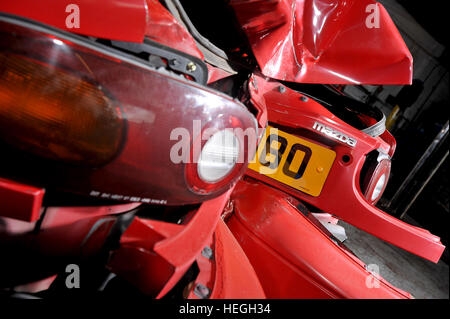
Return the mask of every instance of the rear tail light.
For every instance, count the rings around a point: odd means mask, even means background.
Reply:
[[[195,203],[221,194],[244,173],[250,152],[254,151],[256,144],[250,146],[241,135],[228,132],[227,128],[238,128],[243,131],[256,129],[256,118],[240,103],[220,93],[166,72],[158,72],[142,60],[86,39],[12,16],[0,13],[0,142],[12,149],[7,154],[5,149],[0,164],[0,174],[40,184],[56,186],[66,190],[102,198],[158,204],[182,204]],[[170,139],[175,128],[182,128],[188,137],[177,142],[190,151],[196,140],[202,140],[201,155],[194,154],[195,163],[175,162],[171,159],[171,150],[176,142]],[[199,121],[203,129],[208,126],[217,130],[203,141],[193,127],[193,121]]]
[[[20,148],[44,157],[71,162],[97,166],[105,163],[113,157],[119,149],[125,129],[119,104],[103,92],[101,87],[62,69],[51,67],[39,61],[25,56],[3,51],[0,55],[0,106],[0,134],[4,140]]]
[[[198,194],[207,194],[223,187],[230,187],[235,175],[239,172],[246,169],[249,160],[254,154],[256,147],[258,136],[256,130],[250,129],[242,130],[242,124],[240,119],[234,116],[224,115],[219,120],[224,124],[217,126],[214,122],[204,126],[201,136],[202,140],[198,138],[195,142],[199,150],[194,148],[191,153],[191,160],[186,167],[186,179],[192,191]],[[249,149],[249,145],[254,145],[254,148]]]
[[[365,165],[363,180],[362,185],[362,189],[365,197],[373,206],[377,203],[381,197],[387,185],[389,179],[391,167],[391,163],[390,159],[386,156],[381,154],[374,160],[369,160]]]
[[[221,180],[230,173],[238,161],[239,153],[239,141],[235,134],[228,130],[221,130],[213,135],[205,144],[202,150],[199,158],[197,171],[200,178],[205,182],[214,183]]]

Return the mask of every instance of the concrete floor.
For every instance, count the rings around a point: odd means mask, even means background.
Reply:
[[[412,294],[417,299],[449,299],[449,268],[447,264],[441,261],[437,265],[387,243],[352,226],[343,222],[338,223],[345,228],[348,239],[343,243],[358,256],[358,258],[367,264],[376,264],[379,268],[381,276],[393,285]]]

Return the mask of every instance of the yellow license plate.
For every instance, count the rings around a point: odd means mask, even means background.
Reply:
[[[319,196],[336,157],[336,153],[329,149],[284,132],[272,127],[268,126],[260,143],[254,159],[249,165],[249,168],[253,170],[310,195],[315,196]]]

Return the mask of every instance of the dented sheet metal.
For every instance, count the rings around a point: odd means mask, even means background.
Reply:
[[[262,72],[266,76],[280,80],[310,83],[349,84],[410,84],[412,77],[412,57],[399,32],[384,7],[375,1],[369,0],[277,0],[273,1],[247,0],[233,0],[229,2],[235,11],[238,20],[249,41]]]

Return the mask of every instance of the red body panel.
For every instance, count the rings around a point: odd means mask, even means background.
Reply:
[[[95,247],[99,249],[107,235],[115,219],[114,215],[124,213],[135,208],[140,205],[138,203],[120,205],[92,207],[51,207],[47,208],[46,215],[42,222],[40,235],[35,238],[37,247],[43,252],[48,255],[60,256],[75,255],[80,254],[85,255],[89,251],[95,253],[95,249],[89,247],[88,243],[94,243],[93,236],[97,231],[103,229],[103,236],[96,241]]]
[[[22,184],[6,179],[0,178],[0,189],[1,207],[0,216],[13,218],[24,221],[32,222],[38,219],[41,211],[41,206],[45,191],[44,189]]]
[[[196,281],[212,288],[211,298],[264,298],[264,293],[253,269],[246,256],[221,219],[220,215],[231,194],[231,190],[215,199],[203,203],[189,222],[185,225],[172,224],[159,221],[136,218],[121,238],[121,247],[113,253],[109,266],[111,271],[128,280],[144,293],[160,298],[172,289],[190,267],[195,260],[198,264],[200,272]],[[205,246],[213,246],[214,256],[213,260],[208,260],[200,253]],[[192,291],[189,298],[198,298]],[[214,247],[212,239],[214,233]]]
[[[181,225],[146,219],[136,217],[121,239],[121,247],[114,251],[108,265],[111,271],[132,283],[144,293],[158,297],[164,296],[177,283],[194,261],[198,263],[200,272],[195,282],[211,286],[211,298],[265,298],[264,292],[252,267],[244,252],[220,217],[224,207],[228,201],[232,190],[217,198],[203,203],[186,225]],[[48,207],[38,235],[31,233],[36,223],[27,223],[7,218],[2,219],[5,225],[0,237],[9,240],[13,243],[22,243],[27,245],[27,250],[21,253],[38,253],[43,257],[36,264],[46,263],[56,257],[63,258],[70,256],[88,257],[98,252],[102,246],[115,220],[114,215],[126,212],[135,208],[140,204],[126,204],[121,205],[94,207]],[[55,278],[53,275],[50,281],[32,283],[20,286],[21,291],[31,292],[35,290],[46,289]],[[207,246],[213,247],[214,255],[212,259],[205,258],[201,253],[202,249]],[[198,298],[192,291],[188,297]]]
[[[0,236],[7,239],[9,238],[18,241],[26,242],[32,240],[28,248],[39,252],[45,256],[87,256],[98,251],[102,244],[115,220],[114,215],[126,212],[135,208],[138,204],[133,204],[126,204],[109,206],[91,207],[48,207],[41,225],[39,234],[35,234],[31,231],[34,227],[35,223],[31,224],[18,221],[14,219],[8,219],[4,220],[7,225]],[[27,227],[29,225],[33,227]]]
[[[14,14],[44,23],[63,30],[89,36],[121,41],[142,42],[145,35],[152,40],[199,58],[203,60],[203,55],[198,49],[193,38],[183,26],[156,0],[127,0],[77,1],[80,13],[80,28],[68,28],[66,24],[66,18],[72,11],[66,12],[66,7],[69,3],[56,0],[32,1],[19,1],[7,0],[1,2],[0,11]]]
[[[55,0],[24,0],[20,1],[12,0],[3,0],[0,6],[0,11],[17,15],[47,24],[66,31],[84,35],[108,39],[125,41],[142,42],[146,31],[148,18],[148,8],[145,0],[81,0],[74,2],[79,7],[79,28],[68,28],[66,24],[66,18],[74,11],[70,10],[66,11],[67,6],[72,3],[70,2]]]
[[[366,270],[363,263],[355,257],[337,245],[294,206],[299,203],[287,194],[259,182],[240,181],[232,197],[234,204],[234,211],[227,223],[249,258],[261,282],[268,298],[410,298],[410,295],[392,286],[381,278],[377,277]],[[378,288],[368,288],[367,281],[374,287],[376,282]]]
[[[381,4],[371,0],[291,0],[269,1],[251,1],[233,0],[231,2],[241,26],[248,38],[256,58],[264,75],[276,79],[296,82],[338,84],[410,84],[412,79],[412,58],[410,53],[394,24]],[[366,20],[371,20],[371,11],[366,12],[369,5],[376,5],[379,15],[379,28],[370,28],[366,27]]]
[[[203,54],[198,49],[193,38],[185,28],[179,24],[179,22],[156,0],[147,0],[149,11],[149,17],[146,29],[145,35],[155,41],[183,52],[199,58],[203,60]]]
[[[211,246],[214,250],[214,255],[210,260],[201,254],[196,259],[200,272],[196,279],[195,284],[200,283],[211,290],[209,298],[214,299],[261,299],[265,298],[264,291],[254,270],[243,250],[225,223],[220,219],[217,224],[214,234],[214,241],[211,241]],[[189,293],[188,298],[199,299],[193,290]]]
[[[79,8],[80,28],[67,28],[66,19],[72,11],[66,12],[66,8],[69,3],[57,0],[29,1],[23,1],[5,0],[0,5],[0,11],[32,19],[66,31],[101,38],[115,40],[135,42],[142,42],[145,37],[193,56],[203,59],[203,55],[198,49],[193,38],[185,28],[156,0],[110,0],[94,1],[84,0],[76,2]]]
[[[26,222],[11,218],[0,217],[0,222],[2,226],[0,230],[0,242],[2,246],[2,265],[6,270],[0,274],[0,283],[2,288],[9,287],[3,285],[24,284],[30,283],[30,285],[22,285],[19,291],[29,291],[47,289],[55,277],[57,262],[69,258],[86,259],[98,253],[102,247],[116,219],[114,216],[131,210],[140,204],[133,203],[109,206],[71,207],[47,207],[38,232],[36,226],[37,222]],[[52,275],[52,280],[40,281]],[[13,250],[4,249],[13,246]]]
[[[293,130],[292,134],[296,134],[335,151],[337,156],[320,195],[316,197],[308,195],[252,170],[247,171],[248,175],[261,180],[287,192],[315,206],[328,213],[336,215],[341,219],[371,234],[408,251],[435,262],[439,260],[445,248],[440,242],[439,238],[422,229],[411,226],[383,212],[377,208],[369,204],[362,194],[359,186],[360,174],[366,156],[370,151],[381,149],[386,153],[392,153],[391,148],[395,145],[390,138],[387,142],[380,138],[374,138],[344,123],[315,101],[309,99],[305,102],[300,99],[301,94],[287,88],[283,94],[278,91],[278,82],[269,82],[257,76],[257,90],[254,85],[249,85],[253,103],[267,106],[269,122],[273,125],[287,127]],[[327,138],[312,129],[316,120],[358,141],[356,147],[351,147],[338,141]],[[346,163],[342,159],[344,155],[349,156],[350,161]]]
[[[185,225],[172,224],[154,220],[136,218],[121,238],[121,246],[114,254],[109,265],[110,270],[120,275],[131,282],[143,292],[158,297],[162,297],[175,285],[188,269],[204,247],[208,244],[224,207],[231,193],[232,189],[217,198],[204,202],[189,222]]]
[[[111,218],[115,215],[130,211],[141,204],[136,203],[108,206],[93,206],[47,207],[45,211],[45,218],[43,218],[39,234],[33,234],[32,232],[37,222],[27,222],[19,220],[15,216],[8,218],[0,217],[3,225],[0,234],[0,238],[5,239],[10,238],[16,240],[27,237],[32,238],[36,242],[31,246],[38,247],[52,255],[60,254],[65,255],[69,255],[73,253],[72,247],[80,247],[91,229],[91,226],[100,219]],[[2,204],[4,199],[2,197]]]

